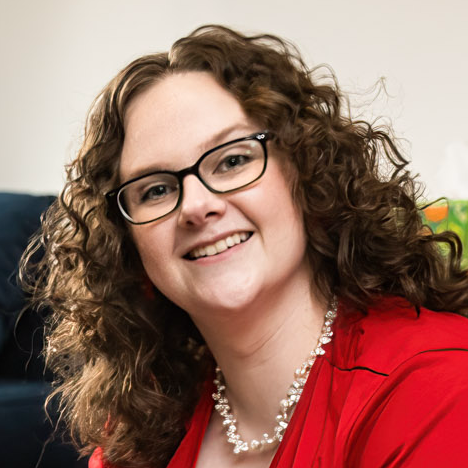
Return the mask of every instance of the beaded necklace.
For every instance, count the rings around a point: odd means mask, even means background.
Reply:
[[[223,374],[220,368],[216,366],[216,378],[213,380],[217,390],[212,396],[215,402],[215,409],[223,419],[222,423],[225,431],[228,443],[233,445],[233,453],[236,454],[265,449],[274,446],[282,441],[283,435],[287,427],[295,407],[299,400],[313,364],[318,356],[325,354],[322,345],[330,342],[333,334],[331,327],[336,316],[337,300],[333,300],[331,309],[326,313],[320,336],[315,347],[301,366],[295,372],[294,376],[295,378],[288,391],[286,398],[280,401],[280,411],[276,417],[276,424],[273,430],[273,434],[264,433],[260,440],[254,439],[249,442],[243,440],[237,430],[237,421],[231,411],[228,399],[225,393],[226,388]]]

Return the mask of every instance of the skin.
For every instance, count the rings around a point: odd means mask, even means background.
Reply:
[[[239,422],[238,428],[245,441],[261,437],[262,433],[272,429],[274,418],[293,378],[294,369],[300,365],[315,344],[320,332],[326,305],[311,289],[311,271],[305,257],[306,241],[301,213],[293,201],[283,162],[287,158],[268,143],[269,159],[266,171],[262,178],[245,189],[227,194],[215,194],[208,191],[196,177],[191,175],[184,179],[184,197],[178,209],[166,217],[149,224],[129,227],[148,276],[158,289],[190,314],[224,373],[227,384],[227,394]],[[217,83],[210,74],[201,71],[167,76],[133,100],[127,111],[125,121],[125,137],[120,166],[121,181],[126,181],[140,173],[155,169],[179,170],[193,164],[203,152],[217,145],[264,129],[250,120],[234,97]],[[240,459],[233,456],[222,432],[219,416],[214,412],[203,443],[197,467],[232,466],[255,467],[268,466],[274,452],[256,454]],[[236,232],[253,233],[247,241],[215,256],[189,260],[184,256],[196,246],[209,244]]]

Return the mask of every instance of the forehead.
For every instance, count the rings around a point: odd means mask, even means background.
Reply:
[[[120,174],[122,182],[148,170],[167,169],[178,169],[193,164],[203,151],[230,139],[244,136],[255,129],[235,97],[217,83],[213,76],[204,72],[190,72],[186,73],[170,75],[155,84],[132,101],[125,115],[125,136],[120,163]]]

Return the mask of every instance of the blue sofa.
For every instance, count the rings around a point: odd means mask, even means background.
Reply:
[[[0,468],[86,468],[87,460],[78,460],[78,455],[69,443],[64,442],[60,434],[54,436],[54,425],[57,420],[57,415],[51,407],[52,423],[47,419],[44,409],[44,402],[49,392],[51,376],[45,371],[41,351],[43,343],[43,316],[29,309],[20,314],[25,304],[25,297],[16,282],[18,261],[27,244],[30,237],[39,227],[41,215],[56,197],[50,196],[38,196],[0,192]]]

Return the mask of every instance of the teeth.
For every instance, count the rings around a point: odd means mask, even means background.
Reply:
[[[199,247],[195,249],[189,253],[190,258],[194,259],[205,256],[210,256],[215,255],[224,251],[233,246],[245,241],[249,238],[249,234],[245,232],[240,233],[236,233],[231,236],[229,236],[224,239],[220,240],[213,244],[203,247]]]
[[[228,249],[228,248],[227,244],[225,240],[220,240],[215,243],[215,246],[218,253],[222,252]]]
[[[214,245],[210,245],[205,248],[206,250],[206,255],[208,256],[215,255],[217,252],[216,246]]]

